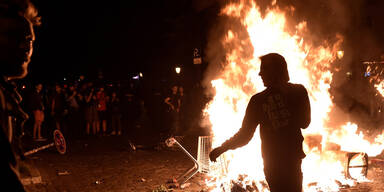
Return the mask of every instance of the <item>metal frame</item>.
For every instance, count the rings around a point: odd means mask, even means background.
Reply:
[[[184,183],[196,174],[199,170],[199,164],[195,158],[174,138],[172,137],[165,141],[168,147],[171,147],[176,144],[193,162],[194,164],[194,166],[189,169],[176,179],[176,182],[180,185],[184,184]]]
[[[345,155],[347,156],[346,169],[345,174],[346,178],[352,179],[356,179],[351,176],[349,170],[351,168],[364,168],[364,172],[363,173],[366,178],[367,175],[369,166],[368,165],[368,157],[367,153],[361,152],[349,152]],[[356,155],[363,155],[365,164],[362,165],[350,166],[350,162],[353,156],[355,156]]]

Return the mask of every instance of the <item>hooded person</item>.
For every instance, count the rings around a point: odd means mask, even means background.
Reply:
[[[264,173],[271,192],[302,192],[302,179],[301,164],[302,160],[305,156],[302,146],[303,138],[301,131],[309,126],[311,120],[310,115],[310,104],[307,91],[303,85],[289,83],[289,75],[286,62],[283,56],[276,53],[271,53],[261,57],[260,75],[266,88],[265,90],[252,96],[248,104],[242,124],[242,126],[236,134],[221,145],[210,152],[210,157],[211,161],[215,161],[220,155],[228,150],[232,150],[247,144],[252,138],[257,126],[260,125],[260,132],[262,155],[264,163]]]

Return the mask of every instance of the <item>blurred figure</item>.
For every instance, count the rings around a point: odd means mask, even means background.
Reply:
[[[264,173],[271,192],[302,192],[302,177],[301,165],[302,159],[306,156],[302,148],[302,143],[304,139],[301,132],[301,128],[307,128],[311,120],[310,104],[307,91],[303,85],[289,83],[289,76],[286,61],[281,55],[275,53],[271,53],[261,57],[260,75],[266,88],[264,91],[253,96],[250,100],[248,104],[241,128],[233,137],[226,141],[219,147],[214,149],[209,155],[211,160],[215,161],[217,157],[228,150],[244,146],[251,140],[256,128],[260,123],[260,132],[262,155],[264,162]]]
[[[64,133],[63,134],[67,135],[67,130],[63,130],[62,128],[63,128],[64,119],[66,114],[66,102],[65,95],[64,95],[62,87],[58,84],[56,85],[55,86],[55,92],[53,95],[51,102],[51,114],[53,118],[55,123],[56,129],[60,130]]]
[[[102,135],[105,136],[106,136],[107,128],[107,97],[104,91],[104,87],[100,87],[98,92],[96,93],[97,103],[97,109],[99,118],[99,122],[98,123],[100,127],[100,123],[101,121],[102,129]]]
[[[35,86],[35,90],[32,93],[29,100],[30,103],[29,104],[31,110],[33,114],[34,121],[33,132],[33,139],[38,141],[42,141],[46,140],[41,136],[41,126],[44,120],[44,112],[43,97],[41,93],[43,87],[41,83],[40,83]]]
[[[19,105],[21,99],[20,95],[16,92],[16,88],[9,82],[12,80],[22,78],[27,74],[27,70],[33,50],[33,43],[35,39],[33,25],[39,23],[36,10],[28,0],[9,0],[7,1],[0,1],[0,56],[1,68],[0,72],[1,76],[0,81],[0,123],[2,127],[0,131],[0,169],[1,181],[3,190],[23,192],[25,190],[19,179],[16,171],[17,159],[13,152],[10,142],[12,141],[12,134],[14,127],[11,120],[15,117],[20,120],[24,121],[28,118]],[[12,114],[13,117],[8,116]]]
[[[164,99],[164,101],[167,107],[166,111],[167,113],[167,122],[170,129],[168,132],[169,135],[173,135],[178,133],[178,115],[180,107],[179,105],[178,88],[175,84],[171,89],[171,93]]]
[[[97,100],[94,89],[93,87],[89,87],[89,91],[87,95],[86,93],[85,99],[86,105],[85,113],[86,127],[86,131],[87,135],[90,135],[90,129],[92,125],[93,135],[95,135],[100,132],[99,131],[100,128],[98,122],[99,121],[97,107]]]
[[[77,98],[78,93],[76,89],[77,88],[75,84],[70,84],[68,87],[68,91],[66,94],[66,103],[68,107],[67,122],[69,130],[69,134],[71,134],[71,137],[74,138],[78,137],[80,132],[81,127],[79,110],[78,97]]]
[[[187,97],[184,92],[184,90],[183,86],[179,86],[178,93],[178,104],[179,108],[178,113],[178,117],[179,125],[178,123],[179,129],[179,133],[181,134],[185,132],[186,130],[186,108],[187,102],[186,104],[187,99],[186,99]]]
[[[87,105],[85,95],[86,97],[86,94],[87,84],[83,84],[85,83],[81,84],[80,88],[77,93],[76,98],[79,107],[78,112],[79,128],[79,133],[82,138],[85,134],[84,127],[86,127],[86,124],[85,117]]]
[[[123,130],[122,134],[127,135],[129,139],[133,140],[134,138],[135,133],[134,133],[140,113],[140,107],[138,101],[138,97],[137,90],[134,83],[131,81],[129,81],[128,84],[124,85],[123,93],[121,99],[122,109],[121,107],[122,115]]]
[[[74,111],[78,111],[79,106],[78,103],[76,96],[77,96],[77,91],[75,85],[70,85],[68,89],[69,89],[69,90],[66,97],[66,101],[68,102],[69,112]]]
[[[111,126],[112,130],[111,135],[120,135],[122,134],[121,125],[121,111],[120,109],[121,105],[120,100],[117,96],[117,94],[116,92],[112,92],[109,106],[110,110],[111,118]]]
[[[122,110],[123,120],[124,130],[123,128],[124,133],[122,134],[127,134],[129,139],[133,139],[133,132],[135,128],[136,120],[137,122],[139,115],[140,117],[140,109],[138,104],[136,101],[135,95],[134,95],[130,93],[125,93],[122,102],[123,109]]]

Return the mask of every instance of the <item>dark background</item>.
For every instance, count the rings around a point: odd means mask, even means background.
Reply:
[[[35,50],[30,67],[30,72],[26,80],[41,81],[61,80],[65,77],[69,79],[74,79],[82,74],[91,79],[96,77],[99,71],[103,72],[105,79],[118,80],[124,80],[129,79],[137,73],[142,72],[145,78],[155,81],[175,78],[174,66],[182,66],[183,81],[193,83],[202,79],[203,72],[208,62],[204,58],[204,51],[207,46],[209,33],[217,22],[220,8],[226,2],[213,0],[199,1],[187,0],[125,1],[121,0],[109,1],[52,1],[36,0],[33,1],[42,17],[42,25],[36,28],[36,37]],[[353,2],[342,0],[337,0],[345,14],[336,9],[327,10],[335,1],[326,0],[313,2],[299,0],[293,1],[283,1],[283,5],[293,5],[297,8],[297,12],[308,19],[311,26],[311,21],[318,23],[334,20],[336,24],[313,30],[319,32],[324,32],[338,30],[345,36],[345,43],[350,51],[346,51],[346,56],[352,55],[353,60],[357,62],[367,59],[372,59],[380,54],[383,46],[384,14],[381,10],[384,2],[379,0],[358,0]],[[199,48],[203,56],[203,65],[193,65],[192,60],[193,48]],[[347,18],[348,21],[343,28],[338,28],[338,21]],[[268,0],[259,0],[260,5],[271,2]],[[311,10],[323,10],[322,12]]]
[[[218,55],[213,56],[209,54],[228,51],[223,49],[213,50],[209,49],[220,43],[216,42],[226,31],[222,29],[231,25],[224,16],[219,15],[220,9],[230,1],[214,0],[167,0],[145,1],[136,0],[92,1],[69,0],[63,1],[33,0],[42,18],[42,25],[36,28],[36,41],[28,76],[20,81],[30,87],[35,83],[40,82],[51,85],[66,78],[67,82],[75,80],[82,74],[89,80],[95,79],[101,71],[105,80],[123,82],[126,86],[128,81],[141,72],[145,77],[136,82],[140,88],[138,92],[150,103],[155,100],[162,104],[163,99],[161,93],[168,93],[171,86],[176,83],[184,86],[186,93],[193,93],[192,102],[197,114],[201,112],[208,100],[204,97],[205,90],[195,85],[204,78],[204,72],[210,73],[208,65],[222,64],[208,61]],[[384,0],[321,0],[317,1],[299,0],[277,0],[278,5],[283,10],[292,6],[296,8],[294,14],[291,18],[296,25],[299,21],[307,21],[310,33],[305,35],[317,38],[310,40],[322,43],[341,33],[343,37],[342,48],[345,52],[344,58],[332,64],[333,76],[330,92],[333,102],[345,113],[351,116],[351,120],[357,121],[360,127],[371,129],[382,126],[384,122],[384,100],[364,75],[365,66],[361,62],[384,60],[384,10]],[[193,65],[193,48],[200,48],[203,61],[201,65]],[[271,0],[256,0],[263,11],[271,4]],[[344,123],[346,117],[341,115],[336,111],[331,117],[339,118],[331,122]],[[180,75],[175,74],[175,66],[179,66],[183,69]],[[214,68],[217,74],[219,68]]]
[[[202,51],[206,43],[206,39],[210,24],[214,21],[217,15],[218,5],[213,1],[196,5],[193,1],[183,0],[133,1],[76,1],[72,0],[59,2],[36,0],[34,2],[42,18],[42,25],[36,28],[36,38],[34,54],[29,69],[29,74],[26,80],[41,81],[63,80],[64,76],[68,79],[75,79],[81,74],[90,79],[96,78],[98,72],[102,72],[105,79],[114,80],[125,80],[130,79],[141,71],[145,78],[157,81],[164,79],[176,78],[175,69],[176,65],[182,67],[182,78],[186,81],[198,81],[206,63],[199,65],[193,65],[193,49],[198,48]]]

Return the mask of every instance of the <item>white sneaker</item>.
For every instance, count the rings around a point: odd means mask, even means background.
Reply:
[[[135,151],[136,151],[136,146],[130,141],[129,140],[129,144],[131,148]]]

